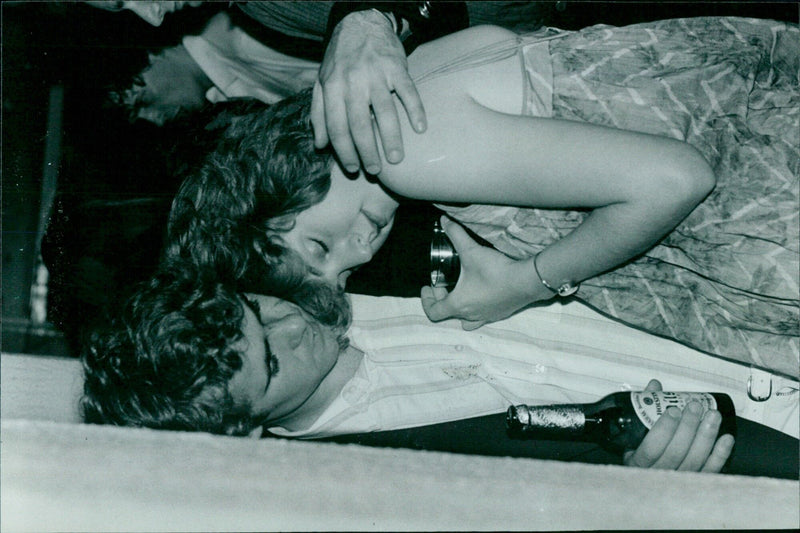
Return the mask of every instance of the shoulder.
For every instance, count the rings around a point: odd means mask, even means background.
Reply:
[[[505,41],[511,41],[517,39],[517,34],[511,31],[498,26],[480,25],[456,32],[419,46],[409,57],[409,72],[413,78],[418,74],[422,74],[433,68],[451,63],[457,59],[493,44]]]
[[[489,109],[505,113],[520,114],[522,110],[523,75],[519,55],[519,37],[516,33],[497,26],[484,25],[468,28],[423,45],[409,57],[409,72],[415,80],[427,112],[433,107],[455,102],[461,94]]]
[[[411,56],[412,57],[427,50],[435,43],[440,47],[452,47],[457,50],[462,50],[465,48],[478,48],[496,42],[516,38],[517,34],[512,31],[499,26],[489,25],[479,25],[455,32],[419,46]]]

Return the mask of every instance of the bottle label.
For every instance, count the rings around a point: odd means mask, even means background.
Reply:
[[[668,407],[674,406],[681,410],[691,401],[698,401],[703,409],[703,415],[706,411],[717,409],[716,401],[712,394],[695,392],[674,392],[652,391],[636,391],[631,393],[631,401],[634,411],[648,430],[652,428],[658,418],[665,412]]]

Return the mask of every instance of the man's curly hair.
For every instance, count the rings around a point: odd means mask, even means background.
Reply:
[[[139,286],[114,317],[94,327],[83,349],[84,395],[81,402],[84,419],[89,423],[107,424],[235,435],[245,435],[265,421],[251,417],[249,405],[234,405],[227,386],[235,372],[242,368],[243,355],[233,347],[243,336],[244,305],[236,289],[218,280],[214,270],[182,261],[165,260],[151,280]],[[325,318],[338,335],[342,350],[347,346],[346,332],[350,315],[347,301],[340,292],[312,280],[306,279],[289,288],[302,306]]]
[[[248,434],[257,424],[249,415],[249,406],[235,406],[226,387],[234,373],[242,367],[242,355],[231,346],[242,337],[241,329],[244,312],[237,294],[208,276],[197,276],[197,270],[173,266],[169,269],[163,268],[147,283],[134,293],[114,319],[91,333],[82,357],[85,379],[82,409],[85,422],[234,435]]]
[[[199,170],[186,178],[174,200],[169,219],[166,258],[178,258],[215,269],[218,279],[236,285],[240,290],[277,296],[298,304],[327,326],[341,322],[342,318],[323,313],[321,306],[305,307],[310,295],[297,296],[296,290],[309,275],[308,268],[299,256],[283,244],[281,234],[291,229],[297,214],[322,200],[329,190],[333,156],[330,150],[315,150],[310,121],[311,92],[306,90],[271,106],[257,104],[231,120],[216,148],[206,158]],[[323,291],[321,283],[316,286]]]

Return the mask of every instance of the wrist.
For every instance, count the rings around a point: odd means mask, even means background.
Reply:
[[[395,25],[390,13],[386,13],[375,8],[352,12],[343,17],[340,22],[336,25],[335,30],[339,31],[346,26],[353,26],[359,29],[368,28],[380,29],[382,31],[395,32]]]
[[[418,45],[465,28],[469,27],[469,15],[466,2],[460,1],[436,2],[380,2],[338,1],[333,3],[328,20],[325,38],[322,43],[327,47],[337,26],[348,14],[370,12],[377,9],[382,15],[390,14],[394,21],[392,25],[393,32],[403,43],[407,55],[411,53]],[[387,23],[392,19],[386,18]]]
[[[541,301],[548,300],[556,296],[554,293],[545,287],[536,273],[536,269],[533,262],[534,258],[530,257],[517,262],[521,267],[516,279],[520,280],[519,292],[524,296],[528,304],[532,304]]]
[[[382,10],[384,3],[366,2],[335,2],[334,6],[330,12],[325,36],[323,42],[324,47],[327,48],[334,36],[345,31],[349,33],[353,31],[357,33],[364,32],[378,32],[396,34],[396,26],[394,15]]]
[[[535,279],[533,283],[546,290],[549,297],[553,297],[557,296],[564,297],[568,297],[573,295],[579,290],[580,286],[579,282],[558,274],[548,265],[546,261],[541,260],[541,252],[533,257],[530,261]],[[541,265],[544,261],[544,267]]]
[[[372,8],[372,11],[376,12],[385,18],[389,23],[392,29],[392,32],[395,33],[399,37],[402,31],[402,22],[397,20],[395,16],[392,12],[388,12],[382,11],[376,8]]]

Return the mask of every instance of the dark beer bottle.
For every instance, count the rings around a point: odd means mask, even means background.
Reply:
[[[522,405],[510,406],[507,412],[507,426],[514,435],[543,439],[592,441],[617,454],[637,447],[658,418],[672,405],[682,410],[690,401],[698,401],[705,411],[716,409],[722,414],[722,422],[718,434],[736,435],[736,417],[733,402],[727,394],[715,393],[645,391],[615,392],[594,403],[535,406]]]

